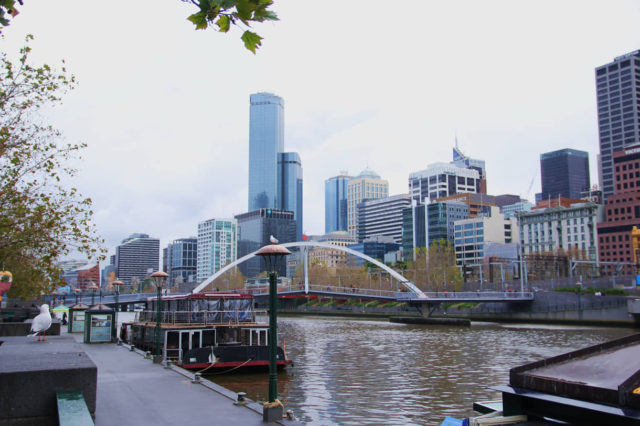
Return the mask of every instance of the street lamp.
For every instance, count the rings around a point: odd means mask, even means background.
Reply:
[[[277,271],[280,263],[283,258],[291,253],[287,248],[274,244],[262,247],[255,255],[260,256],[264,259],[269,276],[269,403],[273,403],[277,397],[277,316]]]
[[[75,297],[75,303],[77,306],[78,302],[78,298],[79,294],[81,291],[80,289],[76,288],[74,289]]]
[[[88,288],[89,289],[92,291],[92,296],[91,305],[94,306],[95,290],[99,289],[98,288],[92,281],[91,284]]]
[[[114,286],[115,294],[115,316],[114,320],[117,327],[118,324],[117,319],[118,318],[119,304],[119,299],[120,287],[125,284],[121,281],[117,280],[112,282],[112,286]],[[118,336],[117,340],[118,344],[122,344]],[[116,330],[116,333],[119,333],[119,330]]]
[[[155,337],[155,350],[154,363],[159,363],[161,360],[161,325],[162,305],[161,294],[168,274],[162,271],[157,271],[150,275],[155,284],[157,291],[157,298],[156,302],[157,312],[156,324]]]

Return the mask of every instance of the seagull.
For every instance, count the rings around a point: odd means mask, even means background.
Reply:
[[[270,242],[273,244],[278,244],[279,242],[278,238],[277,240],[273,235],[270,235]]]
[[[40,313],[33,320],[31,328],[32,334],[28,334],[31,338],[37,335],[42,331],[42,340],[38,336],[38,341],[46,341],[46,331],[50,328],[52,321],[51,315],[49,311],[49,304],[43,304],[40,308]]]

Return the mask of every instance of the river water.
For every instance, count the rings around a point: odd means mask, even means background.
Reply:
[[[348,318],[307,317],[279,317],[279,339],[285,338],[287,354],[296,364],[278,375],[278,395],[301,422],[311,425],[328,425],[337,424],[360,425],[380,424],[391,425],[437,425],[448,415],[460,418],[475,415],[471,409],[474,401],[500,398],[500,394],[486,387],[508,383],[509,369],[519,365],[634,333],[634,329],[612,328],[474,323],[469,327],[435,326],[420,326],[390,323],[385,320],[367,320]],[[236,392],[245,391],[248,397],[256,401],[266,401],[268,390],[268,373],[245,375],[225,375],[209,376],[210,380]]]

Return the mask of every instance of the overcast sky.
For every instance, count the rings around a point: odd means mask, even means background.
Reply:
[[[66,141],[88,143],[75,185],[94,201],[95,222],[110,251],[128,235],[139,231],[161,239],[162,248],[173,239],[196,235],[198,222],[211,218],[226,218],[247,211],[249,95],[259,91],[270,91],[285,99],[285,150],[300,153],[304,176],[304,233],[324,233],[324,180],[346,170],[354,176],[368,166],[390,182],[390,195],[408,192],[408,173],[421,170],[433,162],[450,161],[455,135],[467,156],[486,160],[489,194],[512,193],[531,199],[540,191],[539,154],[569,147],[589,151],[592,183],[597,183],[596,155],[598,151],[594,68],[640,47],[640,1],[444,1],[410,0],[398,3],[374,0],[276,0],[274,8],[281,20],[254,27],[265,40],[255,56],[243,47],[238,28],[225,35],[211,30],[197,32],[186,18],[195,9],[179,0],[94,1],[80,0],[27,0],[1,41],[4,51],[13,56],[28,32],[34,34],[32,61],[58,65],[63,58],[80,85],[66,97],[62,106],[46,112],[48,121],[64,132]]]

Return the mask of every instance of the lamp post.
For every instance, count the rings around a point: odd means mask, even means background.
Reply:
[[[162,306],[161,294],[168,274],[162,271],[157,271],[150,275],[155,284],[157,291],[157,299],[156,301],[157,313],[155,335],[155,348],[154,363],[160,363],[161,359],[161,324]]]
[[[92,289],[92,296],[91,305],[93,306],[94,304],[95,292],[98,288],[94,283],[90,283],[92,284],[88,287],[91,291]]]
[[[114,285],[115,297],[115,316],[114,320],[117,327],[118,324],[117,320],[118,318],[119,304],[119,299],[120,287],[125,284],[121,281],[117,280],[112,282],[113,287]],[[117,340],[118,344],[122,344],[118,336]],[[115,333],[119,333],[118,329]]]
[[[255,255],[263,257],[269,276],[269,390],[269,402],[272,403],[277,399],[277,272],[280,261],[287,255],[291,254],[290,250],[276,244],[273,244],[262,247]]]
[[[75,297],[75,303],[77,306],[78,302],[78,298],[79,294],[81,291],[80,289],[76,288],[74,289]]]

